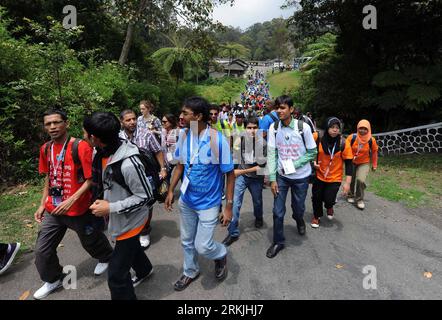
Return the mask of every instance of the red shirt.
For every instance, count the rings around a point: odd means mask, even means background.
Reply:
[[[84,182],[78,182],[78,177],[77,177],[79,166],[74,164],[72,156],[72,145],[74,140],[71,139],[67,146],[62,176],[62,161],[60,161],[57,167],[57,157],[61,152],[64,144],[53,144],[53,158],[55,163],[52,163],[51,156],[51,147],[48,148],[47,155],[45,155],[46,143],[40,148],[39,169],[40,174],[49,174],[49,187],[54,186],[54,169],[57,169],[56,176],[57,184],[60,184],[63,176],[63,193],[62,202],[71,196],[81,187]],[[81,165],[85,179],[91,179],[92,175],[92,158],[93,150],[86,141],[80,141],[78,148],[78,152]],[[68,216],[79,216],[84,214],[87,212],[92,200],[92,194],[90,190],[88,190],[76,201],[66,214]],[[48,196],[45,203],[45,208],[50,214],[55,208],[51,196]],[[50,168],[51,173],[49,170],[49,161],[51,161]]]

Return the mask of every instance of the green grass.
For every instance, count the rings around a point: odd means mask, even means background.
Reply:
[[[270,94],[273,99],[279,96],[288,91],[292,91],[299,86],[300,82],[300,75],[301,75],[299,71],[292,71],[288,72],[282,72],[284,73],[275,72],[272,76],[271,74],[267,77],[270,84]]]
[[[197,94],[205,98],[211,103],[220,104],[224,102],[228,103],[230,102],[239,101],[240,92],[244,91],[246,82],[248,82],[244,79],[228,79],[224,78],[222,79],[213,81],[213,84],[205,84],[196,86]]]
[[[0,242],[4,243],[15,242],[19,242],[23,245],[21,251],[26,251],[34,247],[38,231],[38,224],[34,219],[34,214],[40,203],[42,188],[41,186],[28,186],[24,185],[13,188],[6,192],[0,195]]]
[[[418,207],[420,206],[438,209],[442,209],[442,156],[437,155],[416,155],[398,156],[380,157],[377,172],[370,172],[368,179],[368,190],[382,197],[392,201],[401,202],[410,207]]]

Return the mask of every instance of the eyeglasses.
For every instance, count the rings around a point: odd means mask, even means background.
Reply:
[[[65,122],[66,121],[52,121],[54,122],[50,122],[44,123],[45,128],[46,127],[50,127],[52,125],[58,126]]]

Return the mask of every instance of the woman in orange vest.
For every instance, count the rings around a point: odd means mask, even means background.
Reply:
[[[365,183],[370,169],[370,161],[372,161],[372,170],[376,172],[378,159],[378,146],[375,139],[372,136],[370,123],[366,120],[361,120],[358,124],[357,129],[357,133],[348,136],[347,141],[352,146],[353,156],[353,161],[354,167],[351,186],[350,187],[350,191],[348,195],[347,201],[352,204],[356,203],[357,207],[362,210],[365,208],[364,200],[364,191],[366,187]]]
[[[342,181],[344,163],[345,161],[345,168],[346,180],[343,189],[343,193],[347,194],[350,188],[353,166],[352,164],[353,154],[350,146],[341,135],[342,124],[339,119],[335,117],[327,118],[325,125],[325,130],[322,138],[316,138],[318,147],[318,154],[317,159],[314,163],[316,171],[316,177],[313,183],[312,194],[313,211],[314,216],[310,225],[314,228],[319,228],[320,219],[323,215],[323,204],[327,211],[327,216],[329,220],[333,219],[334,213],[333,207],[336,202],[336,198]]]

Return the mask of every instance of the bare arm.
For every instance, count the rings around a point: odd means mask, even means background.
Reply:
[[[174,191],[183,174],[184,170],[184,165],[180,163],[178,163],[175,168],[172,178],[168,193],[168,195],[165,201],[165,209],[169,211],[173,209],[172,205],[174,196]]]
[[[79,200],[81,196],[91,188],[92,184],[92,179],[87,179],[77,191],[70,197],[61,203],[51,214],[56,215],[63,215],[72,207],[75,202]]]

